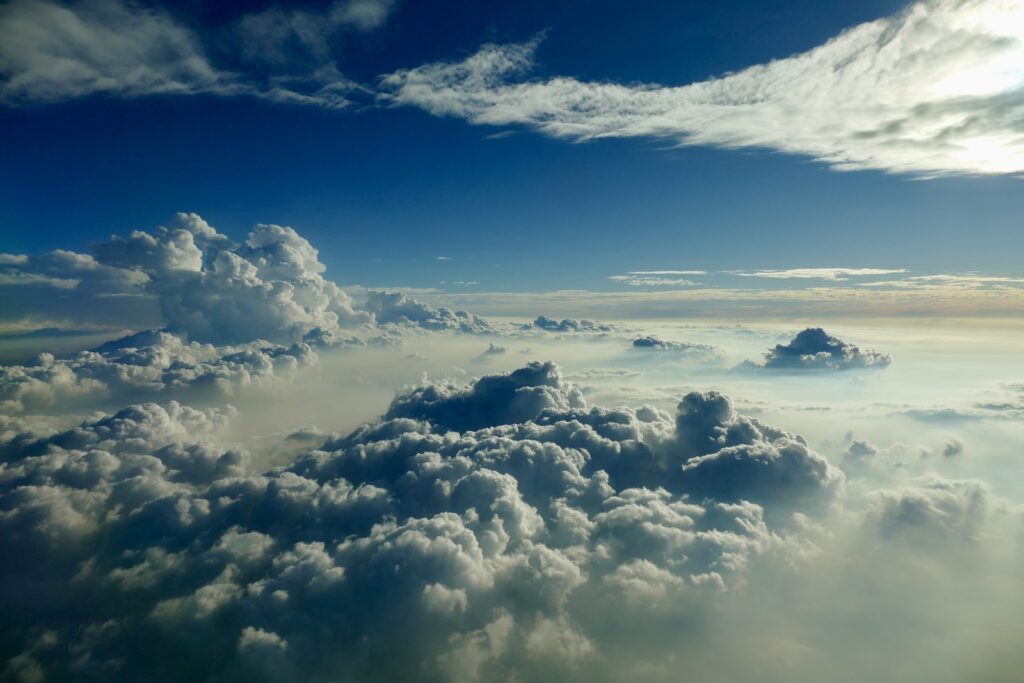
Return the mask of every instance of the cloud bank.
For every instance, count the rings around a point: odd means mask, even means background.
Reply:
[[[615,137],[667,138],[681,145],[706,145],[730,148],[756,147],[811,157],[837,170],[871,169],[917,175],[1020,173],[1024,168],[1024,79],[1018,66],[1024,59],[1024,4],[1018,0],[928,0],[913,4],[895,16],[855,26],[810,51],[709,80],[678,87],[587,82],[566,76],[529,80],[539,39],[523,44],[487,45],[463,61],[434,63],[394,72],[381,80],[385,101],[397,106],[416,106],[438,116],[453,116],[481,125],[524,125],[556,138],[578,141]]]
[[[728,397],[716,392],[690,392],[672,414],[650,407],[613,409],[588,405],[553,363],[531,363],[511,373],[486,376],[466,385],[442,381],[400,391],[383,417],[299,454],[289,465],[260,473],[247,472],[248,453],[221,440],[230,411],[141,403],[58,430],[7,432],[0,439],[0,566],[7,676],[31,674],[58,679],[169,680],[444,680],[662,680],[676,670],[681,653],[702,677],[745,674],[728,666],[754,662],[764,634],[740,625],[751,618],[749,593],[794,605],[790,590],[803,591],[798,610],[807,609],[809,596],[835,582],[862,582],[902,571],[937,553],[983,552],[1001,505],[982,483],[928,477],[870,493],[862,510],[844,509],[844,475],[796,435],[737,413]],[[864,576],[848,563],[831,568],[834,534],[848,534],[872,572]],[[777,680],[816,680],[822,661],[813,658],[792,668],[773,662]],[[772,633],[783,640],[792,633],[783,610]],[[815,644],[833,658],[850,646],[844,642]],[[745,610],[720,633],[716,623],[739,607]],[[749,657],[735,658],[736,647],[753,648]],[[813,572],[827,569],[831,578],[822,584]],[[830,673],[845,665],[828,658]]]
[[[796,552],[800,542],[787,531],[792,510],[821,511],[834,500],[843,476],[795,436],[733,413],[729,400],[715,393],[685,396],[675,420],[660,411],[588,408],[554,365],[536,363],[508,375],[484,377],[471,386],[425,385],[398,396],[384,418],[298,458],[291,467],[245,476],[246,453],[217,446],[212,436],[224,425],[222,412],[139,404],[50,435],[19,434],[0,445],[1,572],[8,634],[23,642],[22,659],[55,676],[178,679],[185,667],[200,677],[295,679],[434,678],[472,681],[518,672],[566,671],[599,655],[609,634],[591,608],[593,595],[602,595],[626,619],[644,621],[649,610],[680,620],[736,580],[759,556]],[[52,634],[40,653],[36,633]]]

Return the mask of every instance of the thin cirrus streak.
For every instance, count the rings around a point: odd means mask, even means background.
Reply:
[[[459,117],[478,125],[525,125],[551,137],[573,141],[633,137],[669,138],[683,145],[707,145],[728,148],[755,147],[808,156],[837,170],[873,169],[922,177],[949,175],[1014,174],[1024,169],[1024,61],[1024,3],[1020,0],[928,0],[914,4],[895,16],[857,25],[814,49],[718,78],[676,87],[651,84],[629,85],[607,82],[586,82],[563,76],[542,80],[528,79],[540,39],[521,44],[487,45],[462,62],[433,63],[392,73],[381,80],[386,103],[419,107],[435,115]]]

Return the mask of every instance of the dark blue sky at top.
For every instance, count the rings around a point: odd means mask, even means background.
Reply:
[[[606,276],[630,270],[816,267],[905,267],[917,272],[1021,273],[1023,197],[1020,179],[1001,177],[918,180],[875,172],[838,173],[804,158],[764,152],[668,147],[664,141],[612,140],[573,145],[521,130],[501,139],[486,139],[498,130],[411,110],[362,106],[339,112],[239,98],[203,97],[86,100],[0,111],[0,251],[33,253],[55,248],[83,249],[108,235],[166,223],[176,211],[195,211],[238,240],[254,222],[290,224],[319,248],[330,277],[342,283],[434,287],[442,281],[475,280],[481,289],[597,288],[611,286]],[[538,75],[561,74],[587,79],[683,84],[808,49],[852,25],[896,12],[902,4],[894,1],[731,0],[696,2],[403,2],[380,30],[344,34],[335,55],[344,74],[363,83],[398,68],[465,57],[484,43],[521,41],[548,29],[537,55]],[[211,38],[243,12],[263,8],[266,3],[210,7],[185,2],[173,10],[182,21]]]

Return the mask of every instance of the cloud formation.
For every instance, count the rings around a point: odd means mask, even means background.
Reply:
[[[648,335],[635,338],[632,342],[632,348],[640,350],[645,350],[662,351],[684,353],[714,353],[718,351],[714,346],[690,342],[682,342],[666,340],[654,335]]]
[[[240,17],[234,29],[241,49],[224,65],[213,56],[231,46],[222,38],[211,41],[164,9],[118,0],[92,0],[65,4],[48,0],[12,0],[0,7],[0,103],[15,105],[54,102],[96,95],[130,98],[157,95],[190,95],[251,96],[276,102],[305,104],[338,109],[349,105],[348,95],[360,87],[340,74],[332,58],[330,39],[343,29],[368,30],[381,26],[394,4],[389,0],[337,0],[325,12],[273,9]],[[254,61],[269,69],[269,74],[257,77],[254,70],[239,71],[237,67]]]
[[[737,271],[729,271],[733,274],[743,277],[751,277],[775,279],[819,279],[833,281],[845,281],[853,277],[886,275],[904,273],[906,269],[853,268],[792,268],[794,269],[772,270]]]
[[[363,308],[372,315],[378,324],[402,327],[412,326],[432,331],[448,331],[472,334],[493,334],[496,330],[495,326],[485,319],[465,311],[454,311],[445,307],[433,308],[400,292],[369,291]]]
[[[110,309],[123,315],[120,298],[151,307],[140,320],[127,316],[115,321],[129,327],[161,320],[168,330],[193,341],[221,344],[247,343],[258,339],[285,344],[337,334],[345,327],[351,328],[373,322],[368,312],[355,310],[351,298],[332,282],[321,276],[325,268],[318,260],[318,252],[291,228],[273,225],[256,225],[242,245],[236,245],[197,215],[181,213],[170,226],[150,232],[138,231],[94,245],[94,256],[59,250],[35,257],[5,255],[0,270],[8,274],[8,282],[0,285],[0,296],[13,302],[11,314],[91,320],[92,314]],[[60,296],[39,297],[39,288],[59,289]]]
[[[224,398],[243,388],[289,378],[297,369],[316,361],[315,344],[299,342],[288,347],[258,341],[221,347],[185,341],[179,336],[165,332],[147,331],[106,343],[95,349],[60,358],[48,353],[41,354],[28,364],[0,366],[0,409],[9,413],[33,412],[66,413],[134,400],[167,400],[173,398]]]
[[[716,393],[685,396],[675,420],[658,410],[588,408],[554,365],[536,363],[510,374],[484,377],[470,386],[424,385],[398,395],[385,417],[299,457],[291,466],[257,474],[244,474],[245,452],[216,445],[224,413],[140,404],[51,434],[19,433],[0,443],[0,572],[9,641],[17,644],[15,663],[58,677],[176,680],[184,663],[199,678],[294,680],[438,679],[456,681],[489,680],[509,674],[575,675],[604,665],[606,648],[622,646],[623,633],[605,628],[608,612],[645,632],[652,617],[662,626],[697,619],[701,605],[739,582],[755,562],[800,557],[802,545],[791,511],[820,515],[835,497],[843,476],[798,437],[735,414],[728,399]]]
[[[1020,173],[1024,168],[1024,129],[1020,125],[1024,80],[1018,66],[1024,58],[1024,4],[1018,0],[924,0],[893,16],[858,25],[809,51],[713,79],[678,87],[648,84],[634,85],[583,81],[565,76],[529,80],[539,39],[516,45],[487,45],[463,61],[433,63],[394,72],[381,80],[385,101],[396,106],[416,106],[438,116],[453,116],[481,125],[524,125],[556,138],[581,141],[612,137],[668,138],[682,145],[708,145],[729,148],[755,147],[808,156],[838,170],[874,169],[919,175]]]
[[[531,324],[526,326],[528,328],[534,328],[550,332],[611,332],[615,330],[615,326],[588,319],[574,319],[568,318],[557,320],[540,314]]]
[[[769,370],[790,371],[820,370],[831,371],[865,368],[885,368],[891,363],[891,356],[871,350],[862,350],[858,347],[829,334],[821,328],[807,328],[798,333],[787,345],[779,344],[765,353],[764,362],[760,364],[755,364],[748,361],[739,367],[744,368],[753,368]]]

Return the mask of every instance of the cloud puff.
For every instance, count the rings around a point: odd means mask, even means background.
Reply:
[[[564,676],[613,663],[601,653],[647,639],[646,630],[694,620],[703,604],[742,579],[753,563],[799,556],[802,543],[787,511],[814,510],[834,497],[841,476],[792,435],[735,414],[728,399],[716,393],[684,397],[675,420],[657,409],[589,409],[553,364],[534,363],[511,374],[484,377],[467,387],[428,384],[398,395],[384,418],[300,456],[292,465],[259,474],[244,474],[245,453],[216,445],[213,436],[224,427],[225,413],[145,404],[87,420],[75,428],[48,434],[21,433],[5,440],[0,451],[0,588],[19,665],[58,676],[175,679],[186,661],[191,675],[239,680],[254,676],[276,680],[397,679],[491,680],[509,673]],[[606,629],[610,615],[636,632]],[[52,633],[42,655],[37,636]]]
[[[739,368],[787,371],[820,370],[834,371],[861,368],[885,368],[891,363],[891,357],[871,350],[862,350],[858,347],[829,334],[820,328],[806,328],[800,332],[786,345],[779,344],[767,352],[763,364],[755,364],[747,361]]]
[[[309,336],[337,335],[343,326],[355,326],[373,321],[367,313],[354,310],[351,298],[335,284],[321,276],[325,268],[319,261],[317,250],[291,228],[273,225],[256,225],[242,245],[236,245],[195,214],[178,214],[171,227],[162,227],[152,232],[134,231],[127,237],[116,236],[95,246],[95,257],[59,250],[39,257],[20,258],[9,255],[0,268],[13,278],[35,276],[58,281],[48,287],[72,291],[73,301],[83,308],[76,313],[87,321],[95,310],[103,311],[119,298],[145,296],[150,308],[155,301],[160,315],[151,310],[141,321],[148,322],[162,318],[168,330],[194,341],[222,344],[244,343],[259,340],[290,344]],[[33,292],[22,292],[22,286],[9,284],[0,287],[4,297],[20,302],[13,314],[30,311]],[[55,312],[69,318],[74,312],[65,304]],[[119,322],[130,327],[140,319],[126,316]],[[35,315],[50,313],[44,305]]]
[[[439,427],[460,431],[527,421],[536,417],[546,409],[563,410],[584,405],[582,395],[563,380],[560,369],[552,363],[534,362],[509,374],[482,377],[469,387],[452,384],[428,384],[396,398],[386,414],[387,419],[403,417],[429,420]]]
[[[471,334],[492,334],[496,332],[495,327],[485,319],[465,311],[454,311],[446,307],[433,308],[400,292],[369,291],[364,306],[365,310],[372,314],[379,325],[413,326],[433,331],[450,331]]]
[[[994,501],[992,495],[982,483],[975,481],[948,480],[929,477],[908,483],[899,489],[876,491],[871,518],[883,536],[909,542],[945,543],[951,538],[968,540],[976,538],[986,518],[993,513]]]
[[[647,335],[641,337],[635,338],[632,343],[633,349],[686,353],[696,352],[697,353],[712,353],[718,351],[715,347],[710,345],[688,342],[680,342],[662,339],[654,335]]]
[[[1018,0],[924,0],[893,16],[855,26],[810,51],[705,81],[679,87],[590,82],[563,76],[528,81],[538,40],[523,44],[487,45],[461,62],[428,64],[394,72],[381,79],[385,102],[416,106],[436,115],[461,117],[475,124],[498,125],[522,124],[559,139],[584,140],[608,137],[651,137],[672,139],[683,145],[711,145],[729,148],[758,147],[809,156],[839,170],[872,169],[921,175],[1015,173],[1024,170],[1024,146],[1020,112],[1024,81],[1018,67],[1024,56],[1024,4]]]
[[[588,319],[572,319],[568,318],[557,320],[540,314],[531,324],[526,326],[527,329],[532,328],[540,329],[550,332],[610,332],[615,330],[615,326]]]

